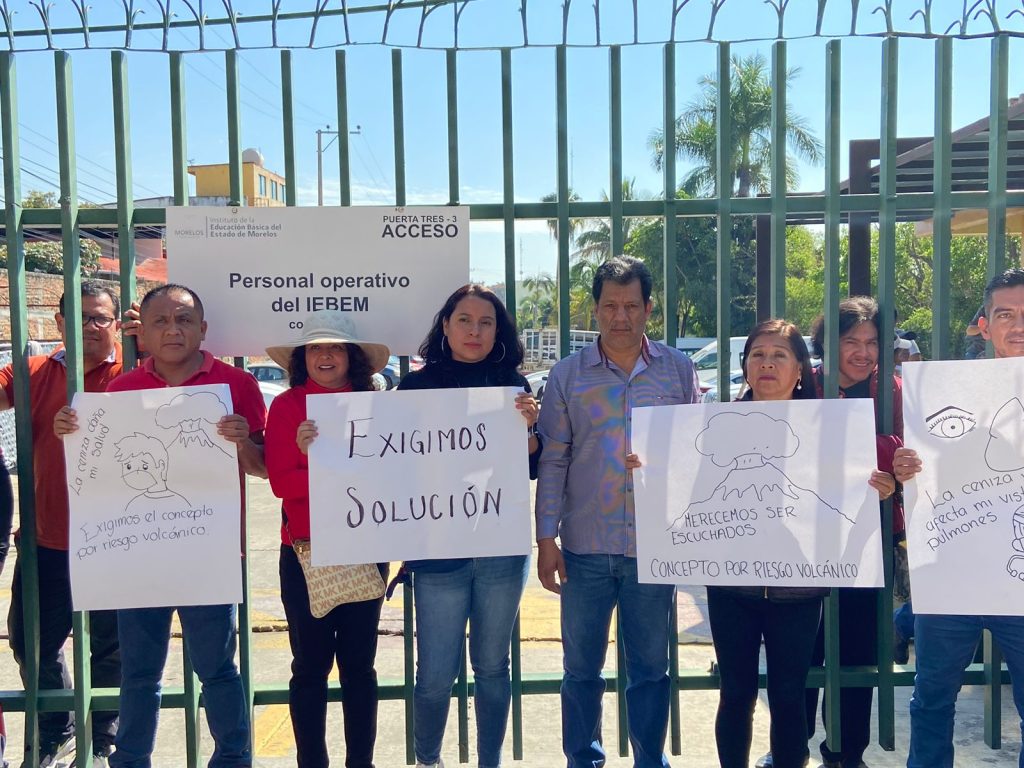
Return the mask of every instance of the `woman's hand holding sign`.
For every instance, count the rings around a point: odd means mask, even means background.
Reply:
[[[315,421],[311,420],[305,420],[300,423],[296,435],[296,442],[303,455],[308,455],[308,448],[316,438],[318,434]]]
[[[869,480],[869,485],[873,488],[878,491],[880,500],[884,501],[889,498],[894,494],[896,487],[896,482],[894,476],[886,472],[879,470],[873,471]]]

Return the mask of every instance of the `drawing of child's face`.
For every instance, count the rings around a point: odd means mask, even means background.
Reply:
[[[122,478],[129,487],[136,490],[146,490],[159,483],[163,470],[163,466],[157,463],[150,454],[142,454],[133,456],[122,464]]]

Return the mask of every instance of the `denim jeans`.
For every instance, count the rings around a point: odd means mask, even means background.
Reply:
[[[709,620],[720,673],[720,693],[715,729],[720,766],[724,768],[747,768],[752,738],[752,722],[758,695],[759,660],[762,636],[765,648],[768,702],[770,714],[770,748],[775,768],[801,768],[807,755],[807,728],[804,693],[818,629],[822,603],[820,598],[786,601],[776,601],[740,594],[725,588],[707,587]]]
[[[328,698],[328,680],[336,660],[343,691],[342,709],[347,768],[372,768],[377,728],[378,682],[374,665],[378,639],[377,630],[384,597],[339,605],[320,619],[311,614],[305,577],[293,547],[281,544],[279,567],[281,597],[287,621],[292,660],[289,687],[289,711],[296,747],[297,768],[327,768],[329,760],[326,738],[326,725]],[[387,565],[382,567],[382,576],[387,582]]]
[[[150,768],[158,722],[161,693],[161,681],[168,651],[172,615],[177,609],[183,633],[186,651],[200,681],[207,720],[215,746],[208,768],[248,767],[252,765],[248,708],[235,660],[235,605],[145,608],[117,611],[122,667],[119,724],[115,741],[116,748],[108,763],[115,768]]]
[[[915,625],[916,670],[915,685],[910,704],[911,732],[908,768],[950,768],[954,765],[953,733],[956,699],[962,684],[962,673],[971,662],[983,628],[991,631],[1003,654],[1010,672],[1014,702],[1022,721],[1022,735],[1024,735],[1024,616],[976,616],[917,614]],[[1024,749],[1019,756],[1019,768],[1024,768]]]
[[[495,768],[501,764],[501,751],[506,729],[511,699],[510,664],[510,641],[529,567],[529,556],[475,558],[450,571],[415,571],[413,580],[416,624],[417,667],[414,695],[414,736],[416,759],[429,765],[438,761],[451,700],[452,688],[458,674],[463,651],[467,620],[469,624],[469,657],[473,671],[478,760],[480,768]]]
[[[621,640],[626,661],[626,700],[629,735],[636,768],[663,768],[669,765],[664,750],[669,710],[670,684],[668,673],[669,618],[675,589],[670,585],[637,583],[637,558],[602,554],[577,555],[563,548],[568,579],[561,586],[561,624],[564,660],[564,674],[561,688],[563,747],[570,768],[599,768],[606,763],[601,734],[601,706],[605,685],[602,674],[608,646],[608,634],[613,609],[618,607],[622,631]]]
[[[72,630],[72,607],[68,551],[37,547],[37,566],[39,593],[39,686],[41,690],[60,689],[69,690],[74,686],[65,661],[63,648]],[[117,611],[107,610],[89,612],[91,676],[93,686],[117,688],[121,683],[120,658],[118,648]],[[24,605],[22,597],[23,559],[19,556],[15,562],[8,622],[9,641],[24,684],[28,685],[26,662]],[[40,749],[45,753],[74,734],[74,712],[39,712]],[[93,750],[98,753],[107,753],[112,746],[117,726],[117,711],[95,711],[92,716]]]
[[[908,641],[914,638],[915,622],[915,617],[911,600],[907,601],[898,608],[894,613],[894,630],[901,636],[904,641]]]

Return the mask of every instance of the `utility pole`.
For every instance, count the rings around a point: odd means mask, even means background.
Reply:
[[[318,206],[323,206],[323,152],[330,148],[331,144],[338,139],[338,131],[334,131],[330,130],[330,126],[326,124],[325,129],[317,129],[317,148]],[[354,131],[349,131],[349,135],[361,135],[361,126],[357,125]],[[326,134],[332,137],[325,147],[323,144],[323,138]]]

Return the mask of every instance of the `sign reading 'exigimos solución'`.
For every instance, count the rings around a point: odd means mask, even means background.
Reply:
[[[169,280],[192,287],[203,300],[209,328],[204,346],[213,354],[227,356],[262,355],[266,346],[295,336],[308,313],[326,308],[349,312],[358,336],[387,344],[395,354],[414,354],[445,297],[469,280],[468,207],[178,208],[167,209],[167,240]]]

